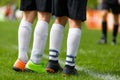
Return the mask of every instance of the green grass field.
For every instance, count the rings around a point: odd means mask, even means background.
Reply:
[[[52,74],[44,73],[38,74],[40,73],[24,72],[16,72],[12,70],[12,67],[14,63],[17,58],[18,54],[17,45],[18,45],[17,40],[17,34],[19,23],[19,21],[15,21],[11,22],[8,21],[4,22],[0,22],[0,80],[120,80],[120,40],[120,32],[118,35],[118,39],[117,37],[118,42],[117,45],[113,46],[111,44],[112,32],[109,32],[108,35],[108,44],[104,45],[101,45],[97,44],[98,41],[101,35],[101,31],[99,30],[88,30],[85,25],[83,26],[82,30],[82,34],[81,43],[79,48],[78,53],[76,60],[76,63],[79,75],[77,76],[75,76],[63,77],[61,73]],[[68,28],[68,26],[66,26],[64,38],[63,43],[61,50],[61,53],[59,57],[62,66],[63,68],[64,64],[66,53],[66,39]],[[48,40],[46,45],[45,52],[42,61],[46,64],[48,60],[46,57],[48,56],[48,50],[49,42]],[[29,51],[29,57],[32,46],[32,37],[31,40]],[[51,26],[52,22],[51,20],[50,26]],[[48,28],[50,29],[50,27]],[[49,38],[47,39],[49,40]],[[33,28],[34,30],[34,27]]]

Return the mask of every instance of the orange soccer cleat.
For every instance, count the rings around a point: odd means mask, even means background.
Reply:
[[[25,69],[25,67],[26,63],[25,63],[19,59],[17,59],[13,67],[13,70],[18,71],[24,71]]]

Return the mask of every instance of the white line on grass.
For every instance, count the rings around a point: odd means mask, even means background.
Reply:
[[[77,70],[84,72],[95,78],[97,78],[105,80],[120,80],[120,77],[117,75],[113,75],[106,73],[108,74],[102,74],[91,70],[85,69],[87,68],[79,67],[77,64],[76,66]],[[59,62],[60,60],[60,64],[64,65],[64,61],[60,59]],[[18,47],[14,45],[11,47],[14,49],[18,49]],[[43,56],[44,58],[48,59],[48,57],[45,53]],[[30,52],[30,51],[29,50],[29,52]]]
[[[97,78],[105,80],[120,80],[120,77],[115,75],[105,74],[101,74],[87,69],[82,67],[79,67],[77,64],[76,66],[77,70],[82,71],[90,75],[90,76],[94,76],[92,77]],[[64,65],[64,61],[60,59],[59,62],[63,65]],[[44,54],[43,57],[47,59],[48,59],[48,56]]]

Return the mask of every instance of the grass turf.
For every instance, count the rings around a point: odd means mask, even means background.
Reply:
[[[53,74],[43,73],[39,74],[39,73],[20,72],[16,72],[12,70],[12,67],[14,63],[17,58],[18,54],[17,45],[18,45],[17,40],[17,34],[19,23],[19,21],[15,21],[11,22],[9,21],[5,21],[7,22],[0,22],[0,80],[103,80],[103,78],[92,75],[92,71],[93,72],[96,74],[98,73],[104,75],[108,74],[115,77],[115,79],[119,80],[120,78],[120,58],[119,60],[120,54],[120,32],[118,35],[118,39],[117,37],[118,42],[117,45],[113,46],[111,44],[112,32],[109,31],[108,34],[108,44],[104,45],[101,45],[97,44],[98,41],[101,35],[101,31],[99,30],[88,30],[85,25],[83,25],[82,30],[82,34],[80,46],[78,50],[78,54],[76,60],[76,65],[80,67],[78,68],[83,68],[83,70],[80,70],[78,71],[79,75],[77,76],[64,77],[63,78],[62,73]],[[67,25],[64,32],[64,37],[62,46],[59,58],[64,61],[65,61],[66,51],[66,42],[68,29],[68,25]],[[48,55],[49,37],[45,48],[45,55]],[[48,59],[43,57],[42,61],[43,60],[45,64],[47,63]],[[29,50],[31,50],[32,46],[32,36]],[[53,21],[51,20],[50,26],[51,26]],[[50,29],[52,27],[49,27],[49,31]],[[30,53],[29,51],[29,55],[30,57]],[[36,23],[32,24],[35,25],[35,24]],[[89,70],[88,72],[86,71]],[[34,27],[33,28],[34,30]]]

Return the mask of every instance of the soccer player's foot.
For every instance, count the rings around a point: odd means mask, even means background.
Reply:
[[[65,65],[64,69],[63,67],[63,73],[62,71],[63,75],[63,76],[67,76],[74,75],[78,75],[76,68],[73,66]]]
[[[18,71],[24,71],[25,69],[25,67],[26,63],[25,63],[19,59],[18,58],[13,66],[13,70]]]
[[[107,42],[108,41],[104,38],[101,38],[98,43],[99,44],[106,44]]]
[[[57,73],[58,71],[62,71],[63,70],[59,64],[58,61],[55,61],[49,60],[47,66],[46,67],[46,71],[49,73]]]
[[[25,67],[25,71],[32,72],[42,73],[45,72],[45,68],[43,64],[42,63],[38,64],[34,64],[31,60],[29,60]]]
[[[116,45],[116,39],[113,39],[111,44],[114,45]]]

